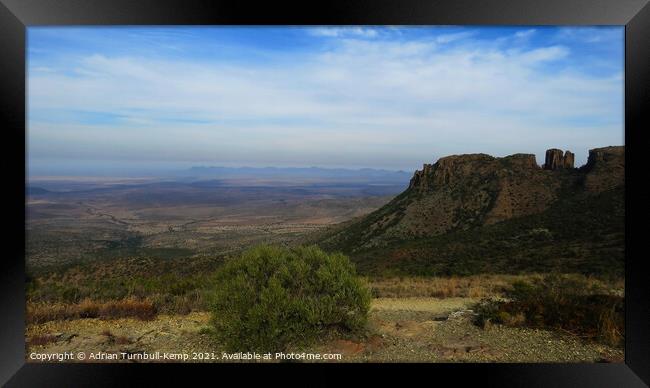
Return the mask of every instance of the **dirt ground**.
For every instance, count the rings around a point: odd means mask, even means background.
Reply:
[[[585,341],[572,335],[543,330],[515,328],[498,325],[492,325],[482,329],[471,323],[472,311],[467,309],[477,300],[470,298],[379,298],[373,300],[369,324],[369,334],[365,340],[357,341],[340,339],[319,344],[306,349],[292,350],[297,353],[340,354],[340,359],[333,362],[623,362],[623,350]],[[68,362],[180,362],[229,362],[209,334],[209,313],[194,312],[187,315],[161,315],[149,322],[132,319],[121,319],[105,321],[97,319],[83,319],[67,321],[54,321],[36,325],[29,325],[26,333],[28,362],[45,362],[36,358],[70,352],[75,355]],[[172,359],[183,354],[188,355],[186,360]],[[79,360],[78,353],[83,353],[84,360]],[[58,362],[51,358],[49,362]]]

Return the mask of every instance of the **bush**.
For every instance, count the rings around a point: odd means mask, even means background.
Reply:
[[[354,267],[347,257],[341,254],[328,254],[316,247],[300,247],[292,249],[270,246],[259,246],[246,252],[239,258],[226,263],[215,275],[215,287],[211,300],[212,320],[218,340],[230,351],[257,351],[264,352],[283,351],[290,345],[302,345],[311,342],[319,336],[332,333],[356,333],[366,325],[371,296],[368,287],[356,276]]]
[[[150,301],[144,300],[140,301],[133,298],[129,298],[118,301],[111,301],[100,305],[99,310],[99,317],[103,319],[114,319],[130,317],[134,317],[143,320],[151,320],[155,318],[157,313],[155,306]]]
[[[36,335],[31,337],[28,341],[28,346],[32,347],[33,346],[43,346],[53,342],[56,342],[57,338],[55,335],[49,334],[44,334],[42,335]]]
[[[508,300],[485,300],[476,307],[477,316],[476,323],[483,327],[487,322],[504,324],[513,326],[524,325],[532,327],[560,329],[566,332],[585,338],[595,339],[613,345],[620,345],[624,337],[624,298],[611,293],[597,282],[590,282],[583,278],[564,275],[549,275],[533,282],[515,281],[505,295]]]
[[[139,300],[132,298],[105,302],[100,302],[88,299],[85,299],[76,304],[28,304],[26,318],[28,323],[42,323],[50,321],[59,320],[91,318],[98,318],[107,320],[131,317],[143,320],[150,320],[155,318],[157,314],[156,307],[148,300]]]

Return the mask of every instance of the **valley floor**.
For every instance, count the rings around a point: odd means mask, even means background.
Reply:
[[[491,325],[483,329],[474,325],[471,320],[472,311],[467,309],[479,299],[465,297],[439,298],[414,297],[410,298],[377,298],[373,300],[369,324],[369,333],[365,340],[336,340],[323,342],[308,349],[296,349],[292,352],[341,354],[341,359],[333,362],[623,362],[624,356],[622,349],[586,341],[572,335],[551,331]],[[221,351],[209,333],[209,313],[193,312],[187,315],[160,315],[150,322],[130,318],[109,320],[91,319],[62,320],[28,325],[26,333],[28,362],[42,362],[31,358],[36,354],[75,353],[83,352],[86,358],[83,362],[89,362],[90,353],[116,354],[120,353],[133,354],[154,353],[187,354],[190,362],[223,362]],[[214,359],[193,359],[193,353],[215,353]],[[73,362],[79,362],[75,355]]]

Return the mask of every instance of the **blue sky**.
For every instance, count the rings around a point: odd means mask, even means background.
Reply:
[[[274,166],[368,167],[413,170],[444,155],[481,152],[499,156],[522,152],[536,154],[540,165],[546,148],[569,149],[576,153],[577,164],[585,163],[588,148],[623,144],[623,55],[624,33],[623,27],[313,27],[29,27],[28,34],[28,153],[30,172],[58,168],[118,166],[124,171],[155,166],[225,165]]]

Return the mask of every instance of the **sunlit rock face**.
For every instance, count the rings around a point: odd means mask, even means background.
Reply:
[[[562,150],[558,149],[550,149],[546,151],[545,162],[543,166],[544,169],[549,170],[569,169],[574,168],[574,163],[575,155],[570,151],[563,152]]]

